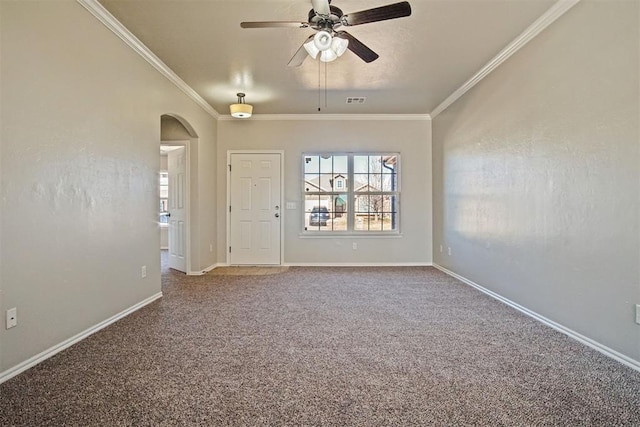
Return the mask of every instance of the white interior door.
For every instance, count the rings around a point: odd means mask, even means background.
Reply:
[[[229,261],[231,265],[279,265],[281,261],[281,227],[280,222],[281,210],[281,154],[258,154],[232,153],[230,157],[231,170],[230,175],[230,234]]]
[[[187,166],[186,151],[185,147],[181,147],[168,152],[168,176],[169,180],[168,197],[169,212],[168,225],[169,267],[182,272],[187,272],[186,259],[187,237],[186,204]]]

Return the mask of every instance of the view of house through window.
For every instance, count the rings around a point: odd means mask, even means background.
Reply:
[[[168,223],[168,172],[160,172],[159,177],[159,183],[160,205],[160,223],[164,224]]]
[[[399,213],[399,154],[371,154],[352,153],[348,154],[303,154],[305,211],[304,226],[306,231],[367,232],[397,232]]]

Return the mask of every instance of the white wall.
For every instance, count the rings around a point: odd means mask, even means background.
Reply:
[[[283,205],[287,202],[297,202],[297,210],[283,210],[284,244],[284,264],[319,264],[323,263],[344,264],[371,263],[426,264],[431,262],[431,124],[429,120],[347,120],[258,120],[223,120],[218,123],[218,187],[218,262],[226,263],[226,192],[227,172],[226,163],[228,150],[285,150],[284,165],[285,187]],[[324,152],[329,151],[356,151],[401,152],[401,238],[362,238],[355,240],[349,237],[323,238],[304,238],[300,236],[303,228],[302,152]],[[358,241],[358,250],[354,251],[351,244]]]
[[[159,231],[157,223],[160,116],[168,112],[186,118],[200,137],[199,161],[208,166],[208,170],[199,172],[201,183],[197,195],[201,200],[195,225],[198,231],[200,253],[196,259],[198,266],[209,265],[216,257],[208,251],[209,242],[215,241],[215,226],[201,223],[204,217],[211,223],[215,215],[215,149],[216,127],[213,118],[142,59],[75,1],[43,1],[15,2],[1,1],[0,6],[2,51],[0,94],[2,117],[1,144],[1,257],[2,314],[9,307],[18,307],[18,327],[8,330],[0,328],[1,355],[0,374],[45,350],[160,292]],[[141,279],[141,265],[147,265],[148,277]]]
[[[640,362],[640,325],[635,324],[633,305],[640,302],[640,212],[639,3],[635,1],[582,1],[433,121],[434,167],[434,242],[435,262],[537,313],[630,358]],[[447,255],[446,247],[452,247],[452,256]],[[446,248],[441,254],[439,244]]]

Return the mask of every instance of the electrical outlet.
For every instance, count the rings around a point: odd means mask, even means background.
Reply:
[[[147,276],[147,269],[146,265],[143,265],[141,268],[141,276],[142,278],[146,278]]]
[[[358,249],[358,245],[355,241],[353,244],[352,242],[352,248],[353,250],[357,250]]]
[[[8,309],[6,312],[6,329],[9,329],[14,327],[17,326],[17,308],[13,307],[15,308]]]
[[[448,249],[448,255],[451,255],[452,253],[451,248],[450,247],[446,248]]]
[[[640,304],[636,304],[635,307],[636,314],[635,318],[635,322],[640,325]]]
[[[209,251],[212,252],[213,252],[213,244],[210,244]]]
[[[441,254],[443,251],[443,245],[440,245],[439,250]]]

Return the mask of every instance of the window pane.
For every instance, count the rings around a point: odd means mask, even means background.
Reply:
[[[368,174],[354,174],[354,191],[357,192],[365,192],[369,191],[368,181],[369,177]]]
[[[320,187],[319,191],[325,192],[329,192],[333,191],[333,175],[330,173],[323,173],[321,174],[320,175]]]
[[[389,192],[390,191],[395,191],[395,182],[394,184],[395,175],[385,174],[383,174],[382,177],[381,182],[381,186],[380,190],[383,191]]]
[[[397,230],[398,226],[397,196],[393,195],[385,195],[383,205],[383,218],[382,229],[386,231],[393,231]]]
[[[374,173],[369,174],[369,191],[373,191],[377,192],[382,191],[382,175],[378,172]]]
[[[355,230],[387,231],[397,230],[397,213],[396,202],[397,196],[391,195],[358,195],[354,197],[355,225]]]
[[[369,156],[365,156],[357,155],[355,156],[354,157],[354,173],[358,174],[359,173],[368,173],[369,171],[368,165],[369,163]]]
[[[305,180],[304,184],[305,192],[316,192],[320,191],[320,179],[319,174],[305,174]]]
[[[316,173],[316,174],[320,172],[319,165],[319,156],[305,156],[305,160],[304,169],[305,174],[310,173]]]
[[[383,167],[382,172],[385,173],[390,174],[395,173],[397,161],[397,157],[395,156],[382,156],[382,163]]]
[[[320,155],[320,172],[323,173],[332,173],[333,169],[333,156],[326,155],[322,155],[321,157]]]
[[[305,195],[305,229],[310,230],[315,230],[326,229],[329,216],[329,208],[331,201],[331,197],[327,195]]]
[[[305,230],[315,230],[330,231],[335,230],[346,231],[348,224],[348,210],[347,206],[348,194],[324,195],[305,196]]]
[[[340,194],[332,196],[331,219],[331,226],[333,230],[340,231],[344,231],[348,230],[348,210],[347,206],[348,202],[348,194]]]
[[[348,156],[334,156],[334,164],[333,168],[334,168],[333,172],[337,174],[342,174],[346,176],[348,173]]]

